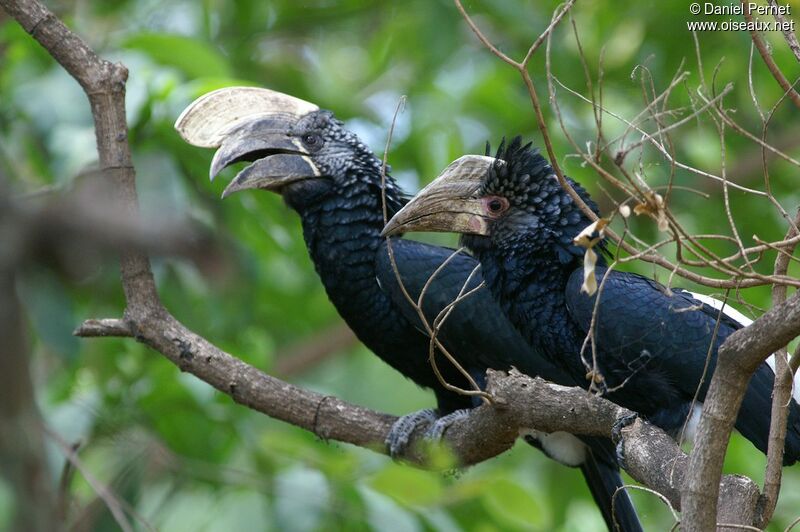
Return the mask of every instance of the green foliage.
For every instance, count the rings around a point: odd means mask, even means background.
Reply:
[[[183,74],[190,78],[203,77],[230,77],[230,67],[223,56],[207,44],[199,40],[176,35],[142,33],[133,35],[121,43],[122,48],[140,51],[159,64],[175,68]]]
[[[63,357],[73,359],[77,356],[79,348],[79,341],[71,334],[74,329],[75,315],[72,302],[63,285],[58,278],[43,271],[30,271],[23,277],[19,287],[20,298],[25,301],[31,323],[42,343]]]
[[[423,471],[413,469],[400,465],[394,465],[387,467],[372,478],[370,485],[376,490],[390,497],[407,506],[435,504],[439,501],[442,495],[442,482],[440,478]]]
[[[228,351],[270,372],[286,350],[339,323],[308,259],[296,217],[274,195],[250,193],[219,201],[230,171],[212,184],[206,178],[212,152],[184,145],[171,126],[189,101],[212,89],[235,84],[265,86],[329,107],[380,154],[400,94],[409,98],[395,130],[389,161],[405,189],[415,191],[454,158],[518,133],[541,142],[527,92],[516,73],[480,46],[450,2],[419,0],[397,3],[362,0],[296,2],[243,0],[75,2],[58,2],[59,15],[105,56],[129,66],[128,116],[142,211],[169,224],[187,219],[213,232],[216,257],[207,264],[157,256],[152,262],[164,302],[179,319]],[[44,268],[28,272],[18,287],[29,319],[34,355],[32,363],[46,422],[71,442],[81,442],[80,454],[90,471],[129,503],[140,517],[159,530],[398,530],[403,531],[602,530],[603,524],[577,471],[565,469],[524,446],[454,477],[411,469],[372,452],[327,442],[241,407],[145,348],[127,340],[76,340],[69,333],[83,318],[117,316],[124,309],[115,260],[95,260],[70,280]],[[702,71],[685,24],[690,18],[685,2],[578,1],[573,13],[589,71],[596,81],[603,52],[603,105],[632,119],[644,108],[643,87],[665,88],[680,67],[691,72],[669,99],[670,108],[691,107],[701,73],[719,89],[732,80],[737,86],[726,105],[737,108],[736,119],[760,136],[760,127],[747,88],[748,34],[733,32],[699,34]],[[78,86],[12,20],[0,17],[0,171],[21,194],[49,186],[70,189],[96,158],[90,110]],[[403,379],[359,346],[342,352],[290,380],[325,393],[398,414],[434,404],[434,398]],[[466,4],[478,23],[503,51],[519,59],[547,24],[558,1],[476,0]],[[694,234],[724,231],[720,186],[679,170],[674,184],[708,192],[709,199],[680,188],[673,193],[671,206]],[[706,118],[682,127],[673,138],[678,159],[717,172],[722,158],[718,132]],[[785,226],[764,201],[732,191],[730,205],[743,235],[775,240],[782,236]],[[584,69],[568,19],[552,37],[552,73],[566,86],[585,95]],[[587,186],[607,213],[614,206],[598,186],[597,175],[575,158],[551,105],[544,110],[564,169]],[[761,180],[760,153],[751,142],[727,132],[726,166],[739,182],[758,187]],[[596,141],[591,107],[555,83],[562,119],[579,146]],[[771,167],[776,198],[791,212],[800,202],[795,168],[778,161]],[[761,479],[763,457],[737,435],[725,468]],[[796,116],[782,103],[772,122],[770,138],[798,159]],[[785,470],[785,485],[775,522],[776,530],[792,521],[800,504],[800,469]],[[672,517],[654,496],[632,494],[648,529],[669,529]],[[762,107],[769,110],[782,93],[756,56],[752,81]],[[670,174],[669,164],[647,151],[641,161],[649,184],[663,184]],[[776,61],[790,73],[797,67],[779,34],[768,34]],[[545,48],[540,49],[530,67],[537,88],[546,103]],[[78,504],[90,504],[97,496],[78,472],[69,487]],[[639,218],[630,222],[638,234],[653,241],[660,239],[652,220]],[[0,482],[0,529],[14,506],[9,490]],[[766,308],[769,294],[767,289],[746,292],[748,302]],[[91,522],[95,530],[117,529],[105,512]],[[624,133],[625,125],[605,116],[608,138]],[[54,477],[64,457],[53,449]],[[722,254],[736,249],[727,243],[711,245]],[[654,269],[639,263],[632,267],[650,275]]]
[[[504,528],[525,529],[532,527],[541,528],[547,523],[546,514],[546,508],[541,506],[540,499],[536,498],[517,483],[504,478],[492,481],[482,498],[482,502],[496,523]]]

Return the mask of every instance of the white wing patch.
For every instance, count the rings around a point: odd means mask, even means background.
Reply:
[[[707,295],[689,292],[693,297],[717,310],[722,309],[724,314],[734,320],[746,327],[752,324],[753,320],[749,318],[739,311],[731,306],[717,299]],[[800,404],[800,372],[794,376],[793,390],[792,394],[796,402]],[[765,360],[774,373],[775,371],[775,355],[773,354]]]

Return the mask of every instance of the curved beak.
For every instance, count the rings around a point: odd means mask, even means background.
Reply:
[[[454,161],[432,182],[424,188],[399,211],[395,214],[382,231],[382,236],[389,236],[412,231],[442,232],[487,235],[489,231],[489,222],[480,199],[477,194],[486,177],[489,170],[496,160],[495,158],[475,155],[466,155]]]
[[[319,176],[320,172],[310,157],[308,152],[294,133],[297,123],[308,114],[320,110],[313,104],[272,90],[250,87],[230,87],[211,92],[197,99],[185,109],[176,122],[175,128],[187,142],[196,146],[219,148],[212,159],[210,174],[211,181],[225,168],[237,162],[246,161],[254,162],[240,172],[223,192],[223,199],[236,191],[258,188],[280,192],[287,185],[293,182]]]
[[[237,174],[224,190],[222,194],[223,199],[235,192],[247,189],[254,189],[259,188],[280,193],[285,186],[294,182],[319,176],[320,172],[310,158],[304,155],[288,153],[275,153],[255,161]]]

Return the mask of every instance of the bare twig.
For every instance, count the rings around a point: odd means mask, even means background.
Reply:
[[[595,105],[606,114],[626,124],[629,129],[634,129],[639,133],[664,156],[667,161],[677,167],[697,175],[703,177],[719,182],[723,181],[722,177],[693,167],[675,159],[666,149],[654,136],[643,129],[636,124],[636,118],[629,120],[611,110],[605,108],[598,104],[592,104]],[[556,77],[552,76],[554,82],[574,96],[588,103],[592,103],[589,99],[578,93],[573,89],[565,85]],[[748,193],[761,196],[766,196],[765,192],[743,186],[732,181],[730,181],[729,186]],[[688,73],[684,73],[677,79],[683,81]],[[610,141],[606,146],[610,146],[614,141]]]
[[[772,6],[775,11],[775,18],[781,26],[781,30],[787,43],[787,44],[797,60],[800,64],[800,43],[797,38],[796,34],[786,22],[785,17],[779,12],[777,0],[768,0],[769,5]]]
[[[431,341],[429,357],[429,362],[435,375],[442,386],[449,391],[464,395],[481,397],[485,401],[491,401],[489,395],[482,391],[473,377],[439,341],[422,308],[422,301],[427,290],[431,283],[443,269],[461,250],[454,251],[430,276],[423,287],[417,300],[413,299],[406,288],[396,262],[393,247],[392,237],[386,237],[387,252],[394,275],[404,297],[417,314]],[[388,220],[386,197],[386,175],[388,154],[398,114],[402,111],[406,99],[402,96],[395,110],[388,134],[383,156],[381,168],[381,197],[384,225]],[[447,381],[441,372],[436,360],[434,347],[438,347],[440,351],[452,365],[465,379],[472,388],[468,390],[457,386]]]
[[[159,352],[182,370],[186,370],[246,406],[314,432],[320,436],[369,447],[380,446],[396,418],[296,387],[267,375],[224,352],[186,328],[163,307],[159,299],[146,255],[141,250],[122,252],[121,271],[127,306],[123,320],[91,320],[78,329],[79,336],[129,336]],[[479,407],[468,417],[450,427],[444,438],[463,464],[476,463],[510,448],[522,428],[531,427],[550,432],[562,430],[609,437],[615,422],[630,412],[578,389],[560,387],[513,372],[507,376],[490,371],[488,391],[496,403]],[[0,4],[78,80],[89,98],[96,128],[101,173],[116,184],[130,214],[136,215],[136,193],[125,119],[124,91],[127,72],[123,66],[102,60],[37,0],[0,0]],[[635,478],[663,494],[678,508],[684,478],[691,483],[697,474],[703,475],[701,466],[694,471],[689,460],[665,433],[639,420],[621,432],[628,470]],[[749,357],[764,357],[779,343],[786,343],[800,321],[800,297],[796,294],[761,317],[753,326],[734,334],[720,352],[720,362],[705,404],[708,410],[722,409],[717,375],[729,376],[722,368],[730,360],[748,360],[743,375],[748,375]],[[546,145],[561,183],[583,208],[587,208],[566,181],[557,164],[532,79],[523,65],[498,54],[517,66],[528,89]],[[723,477],[723,490],[739,494],[730,500],[748,501],[758,489],[739,477]],[[747,379],[733,375],[734,394],[742,391]],[[697,507],[696,490],[688,498],[687,516]],[[757,278],[738,280],[732,285],[764,284]],[[705,512],[716,502],[718,471],[710,490],[715,498]],[[729,432],[712,426],[708,433],[727,436]],[[726,286],[733,282],[711,279],[711,286]],[[420,462],[422,458],[410,451],[407,458]],[[556,23],[551,23],[544,35],[549,35]],[[708,444],[699,438],[698,448]],[[557,15],[563,17],[571,4]],[[475,438],[477,432],[486,437]]]
[[[686,505],[683,526],[689,530],[707,530],[720,522],[732,527],[751,528],[755,515],[755,491],[748,487],[734,496],[723,488],[719,517],[716,511],[721,462],[736,412],[750,374],[766,356],[800,332],[800,323],[791,321],[800,315],[800,296],[796,295],[774,307],[750,327],[731,336],[719,352],[719,362],[706,398],[701,433],[696,442],[687,489],[682,496]],[[800,281],[778,271],[769,276],[758,273],[754,266],[768,248],[779,247],[781,256],[791,256],[793,236],[785,237],[780,246],[758,240],[758,246],[746,248],[738,233],[728,201],[726,211],[733,236],[713,235],[713,239],[730,239],[739,250],[729,257],[719,256],[681,226],[665,204],[646,205],[649,212],[665,219],[672,238],[651,246],[630,236],[644,251],[635,248],[609,229],[606,235],[628,254],[668,269],[671,273],[707,286],[735,290],[737,295],[742,288],[766,284],[788,286],[800,286]],[[668,132],[689,121],[685,117],[667,125],[661,119],[678,113],[667,108],[666,101],[672,85],[658,97],[651,85],[643,90],[649,119],[656,127],[655,133],[646,131],[639,118],[631,120],[620,119],[643,137],[623,154],[648,143],[656,147],[670,163],[669,192],[675,168],[683,168],[721,182],[727,199],[728,189],[735,187],[769,199],[780,212],[784,212],[770,192],[748,189],[729,180],[723,167],[722,177],[692,168],[676,160]],[[753,134],[733,120],[722,104],[722,96],[732,90],[728,85],[719,95],[712,92],[720,70],[717,64],[710,86],[706,83],[697,36],[694,36],[702,84],[696,94],[689,94],[692,99],[691,119],[707,115],[723,132],[726,127],[761,147],[763,153],[768,152],[796,166],[800,166],[794,158]],[[534,83],[529,72],[500,51],[481,31],[457,1],[457,7],[472,30],[487,49],[518,71],[529,94],[536,121],[555,174],[562,187],[590,220],[598,219],[577,195],[561,172]],[[641,156],[638,173],[633,176],[621,164],[624,156],[614,161],[625,180],[618,179],[599,164],[601,151],[598,147],[584,150],[571,137],[562,122],[562,130],[587,166],[631,197],[644,202],[643,191],[653,196],[644,183]],[[560,121],[549,55],[549,39],[552,33],[547,33],[546,69],[550,102]],[[654,251],[668,242],[676,242],[679,262],[673,263]],[[711,266],[726,277],[721,279],[702,276],[682,266]],[[594,111],[601,109],[590,87],[588,97],[578,96],[591,105]],[[786,93],[784,97],[795,97],[788,82],[782,84]],[[695,256],[697,260],[683,257],[682,250]],[[747,351],[747,362],[738,360]],[[656,111],[655,102],[660,99],[661,108]],[[680,82],[682,76],[677,76],[672,83]],[[602,131],[597,131],[597,139],[602,138]],[[578,40],[579,55],[583,51]],[[740,502],[731,504],[732,497]]]
[[[746,272],[732,265],[729,260],[723,259],[699,243],[696,239],[683,229],[666,208],[665,213],[673,230],[681,234],[675,236],[676,243],[680,244],[682,239],[686,239],[709,258],[699,265],[711,267],[729,276],[736,275],[736,279],[721,280],[703,276],[672,263],[661,255],[652,253],[641,253],[633,248],[610,229],[606,229],[607,236],[628,253],[635,255],[640,259],[656,264],[668,269],[673,273],[698,283],[718,288],[735,289],[777,282],[794,286],[800,285],[797,280],[786,276],[766,276],[753,271]],[[583,152],[567,130],[562,120],[552,86],[548,84],[551,94],[551,102],[567,139],[580,154],[584,161],[596,171],[600,176],[627,191],[616,178],[598,164],[592,154]],[[675,161],[654,138],[652,142],[658,146],[670,161]],[[549,45],[548,43],[546,64],[548,73],[550,72]],[[539,120],[540,130],[547,128],[543,120]],[[592,220],[597,217],[589,210],[587,214]],[[710,108],[717,110],[715,106],[704,105],[703,109]],[[529,90],[533,90],[533,84],[527,83]],[[720,177],[723,183],[728,181]],[[764,192],[758,193],[767,196]]]
[[[126,516],[118,498],[87,469],[78,455],[75,449],[70,445],[58,434],[46,427],[45,431],[48,435],[61,449],[67,459],[81,474],[95,492],[103,501],[117,524],[123,532],[132,532],[133,528]]]
[[[785,77],[780,69],[774,61],[768,48],[758,31],[750,29],[751,38],[759,52],[765,64],[773,77],[798,108],[800,108],[800,96]],[[744,0],[740,0],[744,11],[743,16],[747,22],[752,23],[753,19],[749,9],[749,4]],[[790,47],[794,51],[790,38],[787,33],[794,35],[789,32],[784,32]],[[793,44],[797,43],[796,36]]]

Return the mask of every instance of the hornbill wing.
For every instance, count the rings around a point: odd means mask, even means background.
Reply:
[[[743,314],[735,308],[722,301],[707,295],[691,292],[685,292],[695,299],[701,301],[707,309],[707,312],[715,316],[721,311],[725,314],[726,319],[733,323],[732,327],[736,329],[746,327],[753,323],[753,320]],[[800,373],[795,373],[792,392],[795,402],[800,403]],[[775,357],[774,353],[767,358],[766,362],[774,374],[776,366]]]
[[[743,327],[734,317],[682,290],[674,290],[668,296],[665,287],[650,279],[632,273],[610,271],[598,290],[600,300],[595,318],[595,342],[602,359],[615,362],[630,374],[641,371],[653,373],[659,385],[650,388],[656,400],[664,401],[666,395],[675,394],[676,401],[686,403],[692,400],[697,392],[697,401],[703,402],[715,366],[718,348],[734,331]],[[774,382],[774,373],[767,363],[762,363],[751,379],[737,418],[736,428],[759,449],[766,453],[770,419],[763,414],[771,411],[771,398]],[[572,274],[566,287],[566,304],[571,315],[585,332],[589,332],[598,294],[591,296],[581,292],[583,271],[579,269]],[[790,408],[786,446],[785,463],[792,463],[800,457],[800,405],[793,399]],[[598,267],[595,274],[601,280],[608,270]],[[625,375],[619,375],[613,384],[619,384]]]
[[[666,374],[671,385],[690,398],[695,394],[695,384],[701,381],[709,352],[713,355],[707,372],[713,372],[717,349],[711,349],[717,317],[707,312],[707,307],[684,292],[674,291],[671,296],[666,293],[666,289],[651,279],[634,274],[597,267],[596,271],[599,287],[597,293],[591,296],[581,291],[583,270],[574,271],[566,286],[566,304],[571,316],[584,332],[588,333],[594,316],[595,321],[594,340],[606,363],[625,366],[621,374],[616,376],[621,381],[629,372],[657,370]],[[727,320],[722,319],[713,343],[717,347],[734,330]],[[707,379],[700,390],[700,399],[704,398],[708,384]],[[595,307],[598,293],[600,300],[595,317]],[[591,357],[588,345],[586,356]]]
[[[540,376],[546,380],[567,385],[578,385],[572,379],[542,357],[534,355],[532,349],[512,325],[486,288],[482,287],[457,303],[437,334],[438,338],[464,367],[507,369],[513,366],[525,374]],[[431,326],[439,313],[459,296],[459,292],[467,293],[483,282],[479,268],[466,283],[478,263],[473,257],[459,252],[432,279],[423,297],[422,308],[428,322]],[[428,280],[456,250],[409,240],[391,239],[392,250],[403,285],[411,297],[416,301]],[[424,333],[425,329],[416,311],[407,300],[398,282],[387,248],[388,244],[384,242],[377,252],[377,277],[381,286],[408,320]]]
[[[461,292],[465,293],[481,284],[482,278],[479,269],[469,278],[478,263],[473,257],[460,253],[450,258],[455,250],[409,240],[391,239],[380,247],[377,253],[377,277],[380,285],[408,320],[424,334],[425,329],[416,311],[408,301],[397,280],[398,273],[408,294],[416,301],[431,276],[436,274],[430,282],[422,302],[422,310],[431,326],[441,310],[455,300]],[[436,336],[467,370],[487,368],[506,369],[512,366],[529,375],[535,375],[563,385],[577,385],[572,378],[542,357],[538,356],[511,324],[486,288],[481,287],[457,304]],[[627,492],[620,489],[624,484],[619,472],[614,444],[606,438],[586,436],[576,437],[566,433],[547,434],[537,433],[526,440],[552,458],[567,465],[580,467],[592,495],[610,529],[631,532],[642,530],[638,517]],[[391,245],[396,271],[387,249]],[[449,258],[449,262],[437,273],[437,269]],[[481,385],[484,374],[475,376]]]

